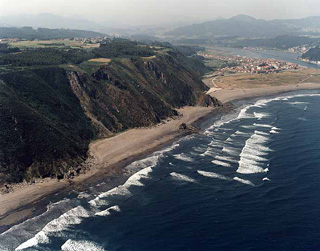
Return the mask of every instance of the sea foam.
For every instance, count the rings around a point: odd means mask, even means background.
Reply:
[[[117,205],[115,206],[113,206],[103,211],[99,212],[94,215],[99,216],[108,216],[112,214],[112,212],[121,212],[121,210],[119,206]]]
[[[177,172],[173,172],[169,174],[171,175],[170,176],[174,179],[179,181],[183,181],[192,183],[196,183],[195,179],[189,177],[183,174],[175,173]]]
[[[234,180],[240,182],[240,183],[252,186],[255,186],[255,184],[248,180],[237,177],[234,177]]]
[[[219,166],[227,167],[231,167],[230,163],[228,163],[223,161],[217,160],[213,160],[212,163]]]
[[[105,250],[102,246],[98,245],[98,244],[91,241],[83,240],[72,240],[70,239],[64,243],[61,247],[61,250],[64,251],[103,251]]]
[[[186,154],[182,153],[181,154],[177,154],[173,155],[175,159],[181,160],[187,162],[191,162],[195,161],[190,157],[189,158]]]
[[[264,144],[269,141],[269,138],[265,136],[256,133],[256,132],[246,141],[245,145],[240,154],[239,166],[237,170],[238,173],[246,174],[259,173],[267,172],[267,169],[262,168],[264,162],[267,160],[265,159],[260,156],[267,155],[269,151],[271,151],[272,150],[268,147],[264,145]],[[258,156],[256,158],[252,157],[254,156]]]
[[[205,177],[213,178],[217,179],[226,180],[233,180],[223,175],[212,172],[209,172],[198,170],[197,173]]]
[[[92,214],[81,206],[79,206],[75,208],[70,210],[62,215],[58,218],[50,222],[38,233],[32,238],[18,246],[16,250],[21,250],[29,248],[34,247],[40,244],[45,244],[50,242],[48,235],[53,234],[56,236],[60,236],[62,233],[62,231],[72,225],[76,225],[81,223],[83,219],[83,218],[87,218],[91,216]]]

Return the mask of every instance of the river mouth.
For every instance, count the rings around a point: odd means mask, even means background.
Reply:
[[[250,58],[264,59],[268,59],[272,58],[275,59],[289,62],[293,63],[309,68],[320,69],[320,66],[315,64],[300,60],[301,54],[278,50],[272,50],[266,49],[260,50],[244,49],[229,47],[212,46],[208,46],[206,50],[216,50],[221,51],[221,52],[231,56],[240,56]]]

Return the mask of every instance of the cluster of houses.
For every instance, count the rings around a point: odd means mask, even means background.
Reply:
[[[303,46],[296,46],[288,49],[289,52],[301,54],[307,53],[306,52],[313,47],[311,46],[301,45]]]
[[[295,70],[300,69],[298,65],[293,63],[281,61],[273,59],[259,59],[243,57],[242,56],[230,57],[208,54],[204,52],[200,52],[197,54],[207,59],[216,59],[224,61],[230,64],[233,63],[233,65],[224,67],[219,69],[216,73],[221,76],[228,72],[241,73],[262,74],[277,73],[288,70]]]
[[[96,44],[106,40],[107,38],[108,40],[108,37],[104,37],[92,38],[78,38],[76,37],[71,40],[83,43],[89,43]]]

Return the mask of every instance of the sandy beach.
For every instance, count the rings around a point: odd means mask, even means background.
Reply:
[[[182,116],[176,119],[171,119],[153,127],[132,129],[110,138],[98,140],[90,144],[89,151],[95,164],[93,168],[70,181],[66,180],[58,182],[57,180],[47,179],[34,184],[17,187],[11,193],[0,195],[0,226],[5,230],[9,226],[16,224],[32,216],[38,201],[44,198],[64,190],[82,189],[88,184],[102,177],[112,177],[116,175],[121,175],[125,166],[137,159],[142,158],[156,150],[161,148],[166,144],[186,134],[183,132],[179,131],[179,124],[184,123],[191,124],[207,116],[214,111],[214,108],[196,107],[186,107],[178,110]],[[262,87],[258,88],[221,89],[213,88],[208,91],[209,94],[219,99],[222,103],[226,103],[241,99],[272,95],[293,91],[320,89],[320,84],[312,83],[303,83],[287,85]]]
[[[311,90],[320,89],[320,83],[303,83],[299,84],[292,84],[277,86],[266,86],[254,88],[225,89],[217,88],[213,87],[207,92],[218,99],[223,103],[227,103],[233,101],[249,98],[260,97],[272,95],[288,92],[302,90]]]
[[[58,181],[54,179],[47,179],[39,181],[32,185],[24,185],[16,186],[13,192],[6,194],[0,196],[0,226],[8,226],[24,220],[32,215],[34,209],[33,205],[42,198],[52,195],[64,189],[75,189],[82,188],[82,184],[87,184],[101,176],[108,177],[121,174],[124,165],[129,163],[135,159],[141,157],[154,151],[172,140],[186,134],[183,132],[179,131],[179,124],[184,123],[191,124],[196,121],[212,112],[215,108],[197,107],[186,107],[177,110],[182,116],[176,119],[169,119],[163,123],[150,128],[142,128],[132,129],[113,137],[105,139],[98,140],[90,144],[89,151],[92,156],[91,161],[95,163],[91,169],[84,174],[74,178],[71,184],[69,180]]]

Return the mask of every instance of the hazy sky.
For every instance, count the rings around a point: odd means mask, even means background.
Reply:
[[[112,20],[127,24],[134,25],[164,23],[186,21],[200,21],[214,19],[218,17],[230,17],[239,14],[245,14],[260,18],[268,19],[281,18],[298,18],[315,15],[320,15],[320,7],[319,0],[183,0],[85,0],[0,0],[0,16],[19,14],[27,14],[50,13],[66,16],[79,17],[90,20],[100,22]]]

